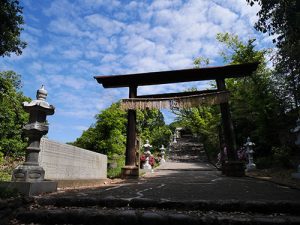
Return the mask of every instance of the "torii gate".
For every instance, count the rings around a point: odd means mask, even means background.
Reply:
[[[135,162],[136,158],[136,109],[143,108],[172,108],[176,102],[176,107],[191,107],[196,106],[195,103],[205,103],[220,104],[222,126],[225,143],[227,147],[228,156],[229,160],[226,165],[225,170],[225,174],[229,176],[242,176],[244,173],[243,165],[237,162],[236,146],[236,142],[230,112],[228,101],[228,92],[226,89],[225,79],[249,76],[257,69],[259,63],[248,63],[244,64],[230,65],[215,67],[198,68],[179,70],[156,72],[123,75],[99,76],[94,77],[98,83],[103,85],[104,88],[110,88],[129,87],[129,99],[125,99],[122,103],[124,108],[128,109],[128,117],[125,167],[122,168],[122,176],[126,178],[138,177],[138,169]],[[198,81],[215,80],[217,85],[217,89],[193,92],[173,93],[137,96],[137,89],[139,86],[186,82]]]

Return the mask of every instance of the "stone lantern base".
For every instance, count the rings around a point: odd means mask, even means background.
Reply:
[[[44,170],[41,166],[37,165],[29,165],[24,164],[17,166],[17,168],[13,170],[12,181],[25,182],[23,181],[30,182],[39,182],[44,180],[45,171]]]
[[[36,182],[16,181],[4,182],[0,182],[0,187],[5,189],[14,190],[15,190],[25,196],[33,196],[38,195],[43,193],[47,193],[56,192],[58,183],[55,181],[51,181],[43,180],[45,181]]]

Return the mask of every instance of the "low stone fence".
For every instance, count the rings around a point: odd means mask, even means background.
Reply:
[[[43,138],[42,137],[40,145],[41,151],[39,155],[39,164],[44,168],[45,172],[45,179],[56,180],[88,180],[107,179],[107,156],[102,154],[97,153],[66,144],[63,144]]]

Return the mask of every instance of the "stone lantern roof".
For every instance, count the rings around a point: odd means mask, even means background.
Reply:
[[[55,107],[47,102],[45,101],[47,96],[47,92],[44,87],[44,85],[41,85],[43,86],[39,89],[37,91],[36,97],[37,99],[30,102],[31,103],[25,102],[23,102],[23,107],[26,112],[29,112],[35,109],[37,109],[43,111],[48,115],[53,115],[54,113]]]

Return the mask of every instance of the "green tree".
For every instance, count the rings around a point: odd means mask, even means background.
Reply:
[[[104,154],[107,154],[110,159],[117,155],[124,156],[126,147],[126,136],[127,114],[126,112],[120,109],[120,103],[113,103],[110,107],[102,111],[96,115],[96,123],[91,126],[88,130],[84,131],[81,137],[77,138],[73,145]],[[144,110],[142,111],[137,111],[137,135],[144,141],[148,138],[152,145],[156,147],[168,143],[170,132],[167,126],[165,125],[162,113],[158,110]]]
[[[0,27],[0,56],[10,56],[11,53],[15,53],[17,55],[22,55],[22,49],[26,48],[27,43],[20,39],[20,34],[23,29],[22,26],[24,22],[22,14],[22,7],[19,6],[19,1],[15,0],[0,0],[0,22],[1,20]]]
[[[28,114],[23,110],[22,106],[22,102],[26,101],[30,101],[30,99],[24,96],[20,90],[21,86],[20,76],[12,71],[6,71],[4,72],[0,72],[0,151],[6,156],[10,155],[23,154],[26,146],[26,142],[22,134],[22,128],[28,121]]]
[[[217,106],[198,106],[200,107],[195,107],[187,109],[172,110],[177,115],[176,120],[177,125],[185,128],[191,130],[192,133],[198,135],[199,141],[203,143],[206,151],[210,156],[214,157],[219,150],[219,142],[218,138],[219,136],[220,114],[219,110]]]
[[[124,155],[125,151],[126,135],[126,125],[127,121],[126,112],[120,109],[120,103],[113,103],[110,107],[104,110],[100,113],[96,115],[96,123],[91,126],[88,130],[84,131],[81,137],[77,138],[73,145],[97,152],[108,155],[110,159],[115,155]]]
[[[266,64],[265,55],[269,52],[266,50],[255,50],[255,40],[251,39],[244,43],[236,36],[226,33],[217,35],[217,40],[225,45],[225,49],[220,53],[226,63],[235,64],[255,62],[260,62],[258,69],[252,76],[234,79],[226,79],[226,84],[227,88],[230,92],[230,107],[238,144],[240,147],[249,135],[256,144],[256,150],[258,154],[266,154],[270,153],[273,146],[280,146],[282,139],[281,132],[286,129],[285,116],[282,112],[281,104],[276,94],[276,89],[274,83],[273,71],[267,68]],[[219,149],[219,140],[220,112],[218,106],[200,106],[202,107],[180,110],[176,112],[178,121],[184,126],[191,129],[193,133],[198,134],[208,153],[216,153]]]
[[[143,141],[144,141],[144,143],[147,138],[153,146],[153,147],[157,149],[161,147],[162,144],[166,146],[168,144],[171,133],[171,130],[165,124],[163,115],[159,110],[155,109],[151,110],[147,109],[145,110],[138,110],[137,113],[137,128],[138,134]]]
[[[217,40],[226,46],[226,50],[221,53],[223,56],[225,61],[233,64],[255,62],[260,62],[257,70],[252,76],[235,79],[227,79],[226,84],[231,93],[230,102],[232,113],[232,117],[234,122],[237,139],[240,145],[244,142],[247,136],[251,136],[252,139],[257,142],[258,149],[260,149],[260,153],[264,154],[269,153],[273,145],[277,146],[281,144],[279,136],[281,127],[284,127],[281,111],[280,102],[276,96],[276,89],[273,81],[274,79],[272,70],[267,68],[265,56],[268,51],[264,50],[255,50],[255,39],[251,39],[244,43],[236,36],[226,33],[217,35]]]
[[[295,108],[299,111],[300,99],[300,46],[299,42],[300,38],[300,1],[296,0],[274,0],[270,1],[262,0],[246,0],[251,6],[256,3],[260,5],[261,9],[258,13],[259,18],[254,27],[259,31],[273,35],[273,41],[276,45],[278,49],[277,53],[275,57],[276,70],[278,78],[277,77],[278,84],[281,88],[280,90],[282,99],[287,102],[288,100],[287,109],[285,110],[291,110]]]

